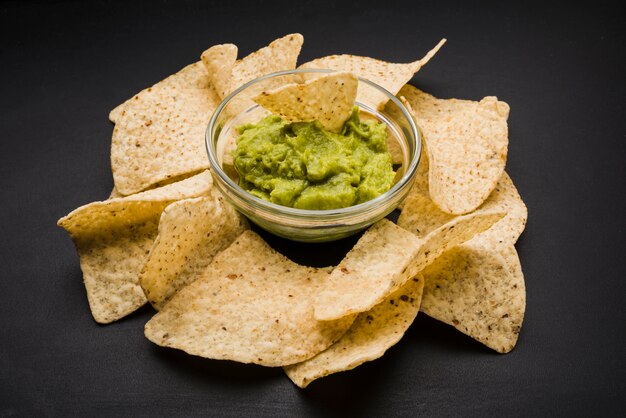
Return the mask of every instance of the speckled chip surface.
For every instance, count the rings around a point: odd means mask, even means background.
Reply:
[[[506,212],[505,216],[486,230],[476,235],[472,239],[445,253],[424,271],[427,282],[422,310],[428,315],[451,325],[495,350],[504,353],[510,351],[515,345],[525,310],[525,285],[520,263],[514,244],[524,229],[527,217],[527,209],[508,174],[504,172],[497,185],[488,198],[474,213],[496,210]],[[430,198],[427,189],[414,187],[403,208],[397,224],[421,238],[431,231],[451,221],[456,217],[440,210]]]
[[[317,321],[313,316],[313,295],[326,285],[329,270],[301,266],[291,261],[274,250],[252,231],[245,231],[233,244],[214,258],[201,277],[180,291],[145,326],[145,336],[158,345],[180,349],[192,354],[213,359],[222,359],[271,366],[283,366],[303,361],[323,351],[342,336],[353,322],[354,316],[345,317],[335,321]]]
[[[123,195],[133,194],[148,188],[157,183],[189,173],[200,171],[208,168],[208,161],[206,157],[204,138],[205,131],[212,113],[219,103],[219,98],[213,89],[209,88],[208,75],[202,63],[195,63],[191,71],[198,77],[189,77],[177,76],[157,88],[144,90],[126,104],[114,127],[111,148],[111,163],[116,190]]]
[[[273,113],[278,115],[291,122],[302,122],[319,121],[325,129],[336,132],[340,132],[353,109],[359,84],[358,79],[353,73],[345,72],[338,72],[324,75],[305,82],[301,84],[289,84],[270,91],[264,91],[252,100]]]
[[[423,271],[425,279],[424,295],[421,310],[428,315],[452,326],[500,353],[510,352],[516,343],[523,320],[525,309],[525,286],[520,264],[514,248],[510,246],[504,253],[496,249],[476,244],[464,244],[445,253]]]
[[[214,256],[227,247],[248,227],[245,218],[238,214],[232,206],[224,202],[220,193],[212,193],[208,196],[174,202],[163,211],[160,220],[156,239],[139,277],[139,283],[144,291],[148,300],[157,310],[162,308],[176,292],[195,280],[212,260]]]
[[[408,84],[398,93],[405,97],[411,105],[418,125],[422,130],[429,160],[429,190],[431,198],[440,209],[451,214],[462,214],[470,212],[480,206],[493,190],[504,171],[508,150],[508,127],[509,105],[490,95],[477,102],[468,100],[448,99],[438,99]]]
[[[445,251],[468,240],[478,233],[483,231],[503,217],[504,213],[494,212],[472,214],[459,217],[433,231],[421,240],[402,228],[385,219],[381,220],[368,229],[354,247],[331,273],[328,286],[315,297],[315,317],[319,320],[330,320],[340,318],[346,315],[363,312],[370,309],[413,277]]]
[[[372,58],[347,54],[322,57],[303,64],[299,67],[303,69],[312,68],[332,69],[340,71],[352,72],[358,76],[371,81],[383,87],[394,95],[436,54],[447,40],[443,39],[422,58],[410,63],[392,63]],[[364,88],[358,92],[357,100],[370,106],[375,109],[380,109],[389,99],[382,93],[371,88]],[[317,77],[317,75],[308,75],[308,77]]]
[[[236,45],[232,44],[223,44],[213,46],[202,53],[201,59],[207,70],[209,81],[221,99],[227,96],[230,91],[231,79],[231,73],[236,61],[238,49]]]
[[[159,90],[174,86],[185,86],[191,88],[207,88],[207,71],[199,61],[186,66],[176,73],[156,83],[152,86],[145,89],[119,105],[112,110],[109,114],[109,118],[111,122],[116,123],[119,118],[127,107],[141,100],[142,96]]]
[[[212,60],[205,58],[205,64],[210,71],[218,71],[212,78],[222,80],[218,91],[222,99],[238,88],[251,81],[262,76],[279,71],[291,70],[296,67],[297,59],[304,41],[303,35],[297,33],[293,33],[275,40],[268,45],[231,64],[233,49],[224,47],[215,51],[208,50],[211,56],[215,56],[217,52],[225,52],[228,57],[220,57]],[[231,100],[226,110],[227,113],[234,114],[244,111],[255,104],[251,99],[265,89],[275,88],[284,84],[288,78],[280,77],[278,79],[268,80],[261,85],[252,85],[242,94]],[[235,56],[237,52],[235,48],[234,52]]]
[[[528,212],[526,207],[510,177],[505,171],[490,195],[480,207],[473,213],[497,210],[506,213],[504,217],[485,231],[475,236],[472,240],[492,241],[496,244],[514,244],[524,229],[527,220]],[[419,237],[423,237],[433,230],[457,217],[442,211],[431,199],[427,189],[414,186],[403,205],[402,211],[398,219],[398,225],[412,232]]]
[[[382,356],[386,351],[400,340],[417,315],[422,297],[424,282],[422,275],[418,274],[396,291],[370,310],[359,314],[350,328],[337,342],[321,353],[306,361],[284,368],[287,375],[297,386],[303,388],[316,379],[338,372],[350,370],[368,361],[374,360]]]
[[[94,319],[101,323],[110,323],[123,317],[146,303],[144,293],[138,283],[138,276],[143,266],[157,233],[158,224],[161,213],[166,206],[176,200],[207,194],[213,185],[209,173],[203,173],[186,180],[156,189],[123,198],[114,198],[100,202],[94,202],[80,207],[58,221],[58,225],[67,230],[75,244],[78,252],[89,303]]]

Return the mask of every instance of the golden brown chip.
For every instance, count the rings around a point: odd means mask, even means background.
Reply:
[[[209,87],[207,72],[202,63],[196,63],[189,67],[188,71],[174,75],[158,86],[143,91],[128,102],[117,120],[113,133],[111,151],[111,162],[116,189],[123,195],[129,195],[148,188],[156,183],[186,174],[203,170],[208,168],[204,139],[205,130],[212,113],[220,101],[214,90]]]
[[[314,68],[331,69],[355,73],[356,75],[380,85],[393,94],[395,94],[431,59],[447,40],[443,39],[421,59],[411,63],[401,64],[391,63],[371,58],[351,55],[333,55],[316,59],[301,65],[301,69]],[[387,101],[387,96],[370,88],[360,88],[357,100],[374,108],[381,108]],[[312,78],[318,75],[307,75]]]
[[[148,300],[157,310],[162,308],[177,291],[196,280],[199,274],[204,271],[215,255],[230,245],[247,227],[247,223],[230,204],[224,202],[220,193],[214,193],[209,196],[183,200],[170,204],[162,213],[158,228],[158,234],[139,277],[139,283],[143,289]]]
[[[329,270],[300,266],[273,250],[257,235],[251,231],[245,231],[230,247],[216,256],[201,277],[181,290],[146,324],[145,331],[147,338],[159,345],[181,349],[191,354],[214,359],[224,359],[270,366],[283,366],[303,361],[324,350],[341,337],[353,322],[354,316],[346,317],[336,321],[317,321],[313,316],[313,296],[326,285]]]
[[[301,84],[289,84],[270,91],[264,91],[252,99],[269,111],[291,122],[304,122],[319,121],[325,129],[336,132],[340,132],[353,110],[358,87],[358,79],[354,74],[347,72],[338,72],[324,75]]]
[[[114,198],[101,202],[94,202],[78,208],[58,221],[58,225],[66,229],[75,243],[79,257],[90,307],[95,320],[101,323],[108,323],[119,319],[132,312],[145,303],[146,299],[138,283],[138,277],[156,235],[160,214],[167,205],[177,200],[209,193],[212,183],[209,173],[205,172],[192,178],[157,189],[122,198]]]
[[[446,250],[467,241],[476,234],[485,230],[503,217],[504,213],[495,211],[488,213],[479,213],[466,215],[455,219],[430,233],[423,239],[419,239],[409,232],[385,219],[381,220],[368,230],[330,275],[328,285],[315,297],[315,318],[319,320],[331,320],[340,318],[346,315],[363,312],[370,309],[413,277]]]
[[[475,243],[466,243],[445,253],[424,270],[425,286],[421,310],[428,315],[452,326],[500,353],[506,353],[512,350],[516,343],[523,320],[525,308],[525,284],[520,264],[514,247],[509,244],[502,251]]]
[[[421,300],[424,280],[420,273],[369,311],[359,314],[350,328],[337,342],[321,353],[306,361],[284,368],[287,375],[296,385],[303,388],[316,379],[338,372],[350,370],[368,361],[374,360],[382,356],[386,351],[400,340],[415,318],[418,312]]]
[[[507,122],[510,106],[494,97],[486,97],[479,102],[453,99],[438,99],[407,84],[400,92],[411,104],[415,118],[424,135],[429,161],[429,189],[431,198],[443,211],[453,214],[468,213],[481,205],[495,187],[504,170],[508,146],[508,129]]]

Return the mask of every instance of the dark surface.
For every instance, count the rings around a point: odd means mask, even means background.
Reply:
[[[0,140],[2,145],[0,171],[0,416],[188,416],[433,415],[581,416],[626,414],[626,325],[625,208],[626,183],[625,40],[622,14],[599,3],[584,9],[573,6],[512,6],[499,1],[488,7],[463,7],[443,3],[388,7],[396,2],[334,6],[322,2],[294,1],[281,8],[222,1],[210,6],[197,2],[115,3],[100,1],[89,5],[56,1],[48,3],[0,3]],[[112,126],[107,119],[108,111],[130,96],[192,62],[211,44],[236,42],[242,56],[294,30],[306,36],[300,62],[330,53],[355,53],[402,63],[420,57],[444,36],[449,42],[412,82],[436,96],[475,99],[494,94],[511,105],[508,170],[530,210],[528,226],[517,245],[526,277],[528,308],[517,348],[509,355],[499,355],[441,323],[420,315],[403,340],[381,359],[313,383],[307,390],[299,390],[277,369],[201,359],[153,345],[143,335],[143,326],[154,312],[148,306],[115,324],[99,327],[90,316],[76,253],[66,233],[55,225],[57,219],[82,204],[106,198],[113,186],[108,156]],[[273,243],[296,259],[340,259],[346,243],[309,248]]]

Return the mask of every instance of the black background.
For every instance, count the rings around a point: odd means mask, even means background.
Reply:
[[[401,4],[393,1],[329,3],[296,0],[274,7],[265,2],[95,2],[88,5],[75,2],[0,3],[0,416],[178,416],[441,415],[572,416],[626,414],[625,213],[626,178],[625,43],[623,14],[599,1],[510,5],[502,1],[463,6],[442,2]],[[197,59],[202,51],[215,43],[236,42],[241,57],[288,33],[298,31],[306,37],[299,63],[332,53],[352,53],[398,62],[418,59],[444,36],[448,45],[412,80],[415,85],[439,97],[475,99],[494,94],[511,105],[508,170],[529,209],[529,225],[517,244],[527,284],[527,312],[517,347],[509,355],[499,355],[445,325],[420,315],[401,342],[381,359],[313,383],[307,390],[298,389],[277,369],[202,359],[152,345],[143,335],[143,326],[154,312],[148,306],[112,325],[98,326],[90,315],[77,256],[68,235],[55,225],[57,219],[82,204],[107,198],[112,186],[109,153],[112,125],[107,118],[109,110],[129,97]],[[297,261],[309,260],[318,264],[337,262],[351,242],[309,248],[271,239],[272,243]]]

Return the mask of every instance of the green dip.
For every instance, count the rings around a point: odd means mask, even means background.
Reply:
[[[387,151],[386,138],[386,125],[375,121],[360,121],[358,107],[355,108],[339,134],[324,130],[319,121],[290,123],[274,115],[268,116],[256,124],[248,124],[238,127],[237,147],[233,154],[235,168],[239,175],[239,183],[242,188],[260,198],[280,205],[302,209],[319,210],[342,208],[358,204],[373,199],[391,188],[395,174],[392,167],[392,158]]]

